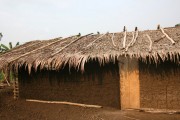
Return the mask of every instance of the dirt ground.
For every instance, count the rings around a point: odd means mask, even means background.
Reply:
[[[86,108],[74,106],[65,105],[53,104],[36,103],[30,102],[25,102],[27,101],[21,99],[14,101],[12,96],[13,96],[12,90],[11,88],[8,88],[4,89],[0,89],[0,120],[180,120],[180,114],[157,114],[135,111],[123,111],[116,109],[110,108],[106,108],[108,107],[98,109],[96,108]]]

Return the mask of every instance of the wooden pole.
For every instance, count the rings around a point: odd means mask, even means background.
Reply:
[[[94,40],[86,46],[86,48],[92,46],[94,42],[95,42],[100,39],[108,33],[104,33],[106,34],[103,34]]]
[[[114,38],[115,34],[113,33],[111,38],[113,46],[116,47],[115,43],[114,42]]]
[[[50,101],[36,100],[28,99],[25,101],[34,102],[42,103],[55,104],[59,104],[70,105],[83,107],[94,108],[102,108],[102,106],[95,105],[91,105],[76,103],[69,102],[59,101]]]
[[[94,33],[92,33],[79,37],[76,39],[72,41],[66,45],[56,52],[51,55],[52,56],[56,55],[57,54],[72,44],[81,39],[85,37],[87,37],[93,34]]]
[[[135,37],[132,43],[131,44],[132,47],[135,43],[138,37],[139,31],[138,33],[138,29],[139,28],[135,27]]]
[[[166,34],[163,28],[160,27],[161,32],[165,35],[167,39],[171,41],[172,45],[176,44],[175,43],[175,41]]]
[[[149,52],[152,52],[152,43],[153,43],[149,35],[147,33],[146,36],[148,39],[150,43],[149,48]]]
[[[131,48],[135,43],[138,37],[139,32],[138,34],[138,29],[139,28],[135,27],[135,32],[133,32],[132,33],[133,36],[131,41],[130,42],[127,46],[125,50],[127,52],[130,46]],[[134,34],[135,33],[135,36]]]
[[[10,86],[11,86],[8,80],[7,81],[6,73],[5,75],[3,71],[2,73],[3,75],[5,80],[9,87]]]
[[[171,41],[172,45],[175,45],[175,41],[170,37],[169,36],[167,33],[165,33],[164,29],[159,25],[158,24],[157,28],[159,31],[160,29],[163,34],[163,36],[159,39],[154,42],[157,42],[163,38],[165,37],[169,40]]]
[[[15,73],[14,76],[14,92],[13,90],[14,94],[14,98],[16,101],[19,97],[19,88],[18,77],[18,73]]]
[[[131,47],[132,44],[134,40],[135,35],[134,37],[134,32],[132,32],[132,39],[128,45],[127,46],[125,51],[127,52],[129,47]]]
[[[123,48],[125,48],[126,44],[127,31],[126,27],[124,25],[124,31],[123,29],[124,33],[123,44]]]

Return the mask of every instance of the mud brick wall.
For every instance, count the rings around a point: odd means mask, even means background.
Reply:
[[[140,62],[140,104],[141,108],[149,108],[168,109],[180,109],[180,66],[171,62],[169,60],[158,65],[152,64],[147,64]]]
[[[29,76],[28,73],[25,69],[21,69],[19,70],[20,98],[29,99],[51,100],[58,101],[64,101],[80,103],[91,104],[120,108],[119,95],[119,77],[118,66],[117,62],[116,64],[111,63],[102,67],[101,68],[97,62],[92,62],[90,63],[85,65],[85,71],[84,73],[78,72],[74,69],[70,69],[70,73],[68,67],[65,67],[65,69],[58,71],[60,72],[54,71],[49,71],[45,70],[41,71],[33,72]]]

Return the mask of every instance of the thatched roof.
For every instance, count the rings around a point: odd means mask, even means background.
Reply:
[[[58,38],[50,40],[39,41],[39,40],[28,42],[13,49],[1,55],[0,56],[0,69],[4,67],[10,66],[12,68],[17,68],[25,65],[30,71],[32,67],[36,70],[39,66],[41,69],[49,67],[59,70],[61,68],[66,65],[72,66],[80,70],[84,71],[84,64],[90,60],[97,60],[101,64],[107,63],[112,61],[116,61],[120,56],[125,56],[136,57],[143,60],[147,60],[151,59],[151,61],[157,63],[161,61],[167,60],[167,59],[177,63],[179,66],[180,62],[180,27],[176,27],[172,28],[165,28],[164,31],[176,44],[169,40],[168,37],[163,34],[161,30],[149,30],[136,32],[131,32],[127,32],[126,41],[124,41],[125,36],[125,32],[117,33],[95,34],[91,34],[84,36],[74,36],[66,38]],[[132,42],[131,46],[127,50],[127,47],[130,42]],[[137,40],[132,40],[134,33],[134,38],[138,37]],[[123,47],[123,43],[125,43],[125,50]],[[149,45],[152,44],[152,47]]]

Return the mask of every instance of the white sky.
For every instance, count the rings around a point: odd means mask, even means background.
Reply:
[[[160,26],[166,27],[173,26],[178,23],[180,23],[180,0],[0,0],[0,32],[2,32],[4,36],[1,42],[6,44],[10,41],[15,44],[18,40],[22,45],[22,43],[33,40],[42,40],[54,38],[59,37],[66,37],[72,35],[78,34],[79,32],[82,34],[87,34],[92,32],[96,33],[98,30],[100,33],[111,32],[119,32],[123,30],[123,26],[127,26],[128,30],[132,31],[136,25],[140,30],[151,29],[156,29],[158,23],[162,25]]]

